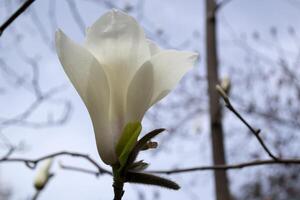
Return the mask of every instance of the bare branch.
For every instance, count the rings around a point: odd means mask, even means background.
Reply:
[[[231,0],[225,0],[221,1],[218,5],[217,3],[216,10],[214,11],[217,11],[222,8],[229,3],[233,1]]]
[[[283,165],[298,164],[299,166],[300,162],[300,159],[281,159],[279,160],[259,160],[248,162],[241,163],[237,164],[227,165],[204,166],[195,167],[189,168],[180,169],[164,170],[159,170],[147,171],[149,173],[172,174],[182,173],[199,171],[212,170],[225,170],[240,169],[248,167],[252,167],[264,165],[285,164]]]
[[[72,166],[66,165],[65,165],[62,163],[58,164],[60,165],[61,169],[75,171],[89,174],[96,175],[94,176],[99,177],[100,174],[99,171],[96,171],[92,170],[79,167]]]
[[[51,89],[39,97],[30,105],[26,108],[24,112],[13,118],[5,120],[6,119],[0,119],[0,125],[5,126],[11,125],[12,124],[14,125],[20,123],[25,123],[26,125],[26,119],[29,118],[34,111],[39,108],[39,107],[45,100],[49,99],[63,88],[65,86],[60,86]]]
[[[256,129],[251,126],[236,110],[232,105],[230,101],[230,100],[226,94],[219,85],[217,85],[217,89],[220,95],[223,99],[225,102],[225,106],[237,116],[248,128],[254,135],[259,142],[263,148],[267,153],[273,160],[279,160],[269,149],[264,142],[260,136],[261,129]]]
[[[10,17],[0,26],[0,37],[8,26],[27,9],[35,0],[29,0],[25,1]]]
[[[50,180],[54,177],[54,174],[49,174],[47,178],[46,182],[43,188],[38,190],[37,189],[34,195],[33,194],[32,200],[37,200],[41,193],[45,188],[48,184]]]
[[[265,165],[280,165],[278,164],[285,165],[289,165],[294,164],[299,165],[300,163],[300,159],[283,159],[279,160],[258,160],[247,162],[240,163],[236,164],[224,165],[204,166],[200,166],[187,168],[178,169],[164,170],[150,170],[145,172],[149,173],[164,174],[169,174],[167,175],[173,174],[184,173],[201,171],[216,170],[230,170],[254,167]],[[94,175],[97,177],[100,175],[98,171],[91,170],[83,168],[73,166],[69,166],[61,164],[60,163],[61,168],[67,170],[75,171],[88,174]]]
[[[51,50],[52,46],[51,48],[51,42],[48,41],[51,41],[51,37],[48,36],[48,33],[46,27],[40,19],[40,18],[35,10],[35,9],[33,6],[29,13],[32,20],[33,24],[36,28],[36,30],[39,34],[41,38],[44,42],[44,45],[45,43],[47,47],[48,46]]]
[[[14,151],[15,151],[15,147],[11,146],[8,151],[1,159],[6,159],[11,156]]]
[[[0,163],[16,162],[20,162],[25,164],[28,168],[33,169],[35,168],[38,163],[44,160],[51,158],[68,155],[69,156],[75,157],[79,157],[84,159],[91,163],[91,164],[95,166],[100,174],[107,174],[111,175],[112,173],[109,171],[103,168],[94,160],[88,155],[74,152],[62,151],[60,152],[59,152],[51,154],[35,159],[16,158],[5,157],[0,159]]]
[[[81,16],[77,6],[75,2],[72,0],[67,0],[67,2],[70,8],[70,10],[75,22],[76,22],[79,28],[84,35],[86,27],[86,26],[83,19],[82,20],[82,16]]]

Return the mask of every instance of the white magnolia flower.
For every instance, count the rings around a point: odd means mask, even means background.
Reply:
[[[162,49],[152,42],[146,39],[144,32],[135,19],[120,11],[113,10],[105,14],[99,19],[87,30],[86,39],[83,45],[77,44],[70,39],[60,30],[56,34],[56,46],[58,55],[66,73],[84,102],[90,114],[94,128],[98,151],[103,161],[108,164],[112,164],[116,163],[117,159],[115,152],[115,146],[125,125],[129,122],[134,122],[141,121],[145,113],[150,107],[168,94],[175,86],[183,76],[194,64],[198,56],[196,53]]]

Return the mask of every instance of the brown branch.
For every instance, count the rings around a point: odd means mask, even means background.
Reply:
[[[54,176],[54,174],[49,174],[47,178],[46,182],[42,189],[37,189],[34,195],[33,195],[31,200],[37,200],[39,197],[42,191],[44,191],[45,187],[49,184],[49,182]]]
[[[184,173],[200,171],[217,170],[230,170],[254,167],[265,165],[276,165],[280,164],[283,165],[300,164],[300,159],[287,159],[273,160],[269,159],[271,160],[257,160],[253,161],[227,165],[204,166],[200,166],[187,168],[178,169],[164,170],[153,170],[145,171],[148,173],[165,174],[169,175],[170,174]],[[91,170],[83,168],[71,166],[63,165],[62,164],[60,165],[62,169],[80,172],[97,176],[97,177],[100,175],[98,171]]]
[[[17,158],[5,157],[0,159],[0,163],[9,162],[19,162],[23,163],[28,167],[31,169],[34,169],[38,163],[44,160],[51,158],[68,155],[68,156],[84,158],[97,168],[99,174],[107,174],[111,175],[112,173],[109,171],[103,168],[94,160],[88,155],[83,154],[74,152],[63,151],[55,153],[40,157],[41,158],[33,159]]]
[[[204,166],[195,167],[179,169],[165,170],[158,170],[148,171],[146,172],[150,173],[169,174],[182,173],[198,171],[213,170],[225,170],[240,169],[248,167],[252,167],[264,165],[284,164],[285,165],[296,164],[300,164],[300,160],[298,159],[281,159],[279,160],[258,160],[236,164],[226,165]]]
[[[229,99],[229,98],[226,93],[220,85],[217,85],[216,88],[220,95],[223,99],[225,103],[225,106],[239,118],[247,127],[256,138],[259,142],[263,148],[272,159],[276,161],[277,161],[281,160],[273,154],[266,145],[260,136],[261,129],[256,129],[251,126],[236,110],[232,105]]]
[[[11,156],[15,150],[15,147],[14,146],[10,146],[9,150],[7,152],[0,160],[5,159]]]
[[[27,9],[35,0],[29,0],[25,1],[11,16],[0,26],[0,38],[1,36],[8,26]]]
[[[260,136],[261,129],[255,129],[240,115],[231,104],[229,100],[227,104],[226,102],[226,107],[236,115],[248,128],[253,134],[259,142],[263,148],[267,153],[273,160],[279,160],[270,150],[266,145]]]
[[[92,170],[79,167],[72,166],[61,164],[63,163],[59,163],[61,169],[67,170],[80,172],[94,175],[97,177],[99,177],[100,174],[99,171]],[[111,173],[110,175],[112,175]]]

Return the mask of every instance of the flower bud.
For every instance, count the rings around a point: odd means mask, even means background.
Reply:
[[[218,84],[217,86],[216,84],[216,89],[223,98],[226,103],[230,102],[229,101],[229,99],[226,93],[222,87]]]
[[[231,87],[231,83],[230,78],[226,76],[226,77],[223,78],[221,82],[221,86],[227,95],[229,95]]]
[[[44,164],[38,171],[34,181],[34,185],[37,190],[42,190],[46,184],[51,175],[49,172],[51,166],[53,162],[53,159],[51,158],[49,159],[48,159],[42,164]]]

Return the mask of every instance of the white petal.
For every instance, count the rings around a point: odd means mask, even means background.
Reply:
[[[143,63],[150,59],[150,51],[143,31],[134,18],[126,14],[119,11],[113,10],[104,15],[89,28],[87,34],[87,38],[85,45],[101,63],[103,65],[106,72],[111,90],[111,97],[110,118],[111,122],[117,124],[116,132],[124,126],[124,119],[125,117],[127,92],[129,84],[137,70],[141,67]]]
[[[132,122],[141,121],[145,113],[148,109],[150,105],[152,96],[153,94],[154,79],[153,75],[153,67],[151,63],[152,62],[146,62],[138,71],[131,82],[128,90],[127,99],[127,103],[126,122]]]
[[[162,51],[162,50],[156,43],[151,40],[148,39],[147,41],[148,43],[151,55],[152,56],[153,56],[158,53]]]
[[[112,10],[104,15],[93,24],[87,31],[87,38],[85,44],[106,67],[110,68],[117,67],[119,71],[123,66],[128,68],[130,71],[134,71],[133,74],[143,63],[149,59],[150,54],[146,38],[143,30],[134,18],[120,11]]]
[[[56,45],[57,51],[60,61],[63,66],[66,73],[84,102],[91,116],[95,133],[98,150],[103,161],[108,164],[113,164],[116,160],[114,145],[114,138],[109,128],[108,110],[109,106],[109,96],[110,92],[107,77],[101,65],[91,53],[86,49],[70,40],[63,32],[59,31],[56,34]]]
[[[154,68],[154,86],[153,95],[151,101],[151,105],[155,104],[156,102],[160,100],[168,94],[176,85],[181,79],[187,71],[191,69],[194,65],[198,58],[198,54],[192,52],[188,52],[171,50],[165,50],[153,56],[150,61]]]
[[[90,68],[94,58],[89,52],[79,45],[70,40],[61,30],[56,32],[56,47],[58,56],[63,67],[65,71],[69,78],[72,82],[77,91],[84,100],[85,98],[85,93],[88,83],[88,79]]]

